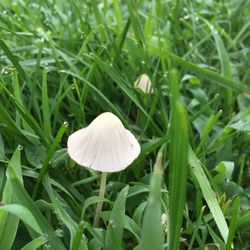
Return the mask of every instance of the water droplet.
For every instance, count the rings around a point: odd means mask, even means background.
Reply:
[[[115,222],[114,220],[110,220],[109,222],[112,227],[115,228],[116,227]]]
[[[106,50],[107,48],[108,47],[104,44],[102,44],[101,47]]]
[[[165,79],[168,75],[168,72],[164,72],[163,76]]]
[[[57,215],[59,214],[59,213],[58,209],[56,209],[52,212]]]
[[[82,240],[86,242],[88,242],[88,238],[83,234],[82,236]]]
[[[75,89],[75,85],[73,83],[71,86],[72,91],[73,90]]]
[[[65,223],[61,220],[58,221],[59,225],[63,225]]]
[[[23,147],[20,143],[18,146],[18,150],[21,150],[19,151],[23,150]]]
[[[65,233],[64,232],[62,229],[56,229],[56,231],[55,232],[58,237],[63,237]]]
[[[63,125],[66,127],[68,127],[69,123],[66,121],[64,121]]]
[[[47,240],[48,238],[48,234],[42,233],[41,236],[42,239]]]
[[[45,244],[44,247],[46,249],[50,249],[51,248],[50,244]]]
[[[37,169],[35,170],[41,169],[42,165],[43,164],[40,164],[36,165],[35,169]]]
[[[140,62],[143,64],[147,63],[143,60]]]

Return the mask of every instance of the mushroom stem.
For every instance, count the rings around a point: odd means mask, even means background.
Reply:
[[[99,198],[103,199],[104,197],[106,186],[106,182],[107,172],[102,172],[101,177],[100,187],[99,194]],[[102,210],[103,202],[104,201],[100,200],[97,205],[95,215],[93,226],[97,228],[99,227],[99,214]]]

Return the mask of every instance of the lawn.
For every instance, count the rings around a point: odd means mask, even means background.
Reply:
[[[204,249],[211,250],[250,250],[250,0],[201,0],[197,1],[179,0],[126,1],[68,0],[1,0],[0,5],[0,240],[0,250],[68,249],[73,250],[119,250],[123,249],[150,250]]]

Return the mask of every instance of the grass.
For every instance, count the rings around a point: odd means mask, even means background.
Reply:
[[[0,249],[94,249],[171,249],[250,249],[250,185],[250,136],[250,71],[249,67],[250,49],[250,2],[245,0],[213,1],[130,1],[77,1],[14,1],[2,0],[0,4],[0,158]],[[138,139],[142,149],[140,156],[124,171],[107,175],[105,198],[99,198],[100,173],[81,167],[69,159],[67,152],[67,138],[73,132],[88,125],[99,113],[112,111]],[[151,78],[153,92],[146,94],[134,88],[133,84],[143,72]],[[98,202],[103,202],[99,228],[92,227]]]

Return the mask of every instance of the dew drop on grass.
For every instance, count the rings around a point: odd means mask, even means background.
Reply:
[[[86,242],[88,242],[88,238],[83,234],[82,236],[82,240]]]
[[[57,229],[55,232],[58,237],[63,237],[65,233],[64,232],[62,229]],[[62,222],[62,224],[63,224],[63,223]]]
[[[109,222],[113,229],[114,228],[116,227],[114,220],[110,220],[110,222]]]
[[[75,85],[73,84],[71,84],[71,89],[74,90],[75,89]]]
[[[168,72],[165,72],[163,75],[164,79],[165,78],[168,76]]]
[[[45,244],[44,247],[46,249],[51,249],[51,248],[50,244]]]
[[[59,214],[59,211],[60,210],[56,209],[52,212],[57,215]]]
[[[18,146],[18,150],[21,150],[19,151],[23,150],[23,147],[20,143]]]
[[[60,221],[59,219],[58,224],[62,226],[63,224],[64,226],[64,223],[61,219]]]
[[[146,62],[143,60],[141,62],[144,66]]]
[[[41,236],[42,239],[47,240],[48,238],[48,234],[42,233]]]
[[[63,125],[66,127],[68,127],[69,123],[66,121],[64,121]]]
[[[107,48],[105,44],[102,44],[101,46],[105,51]]]

